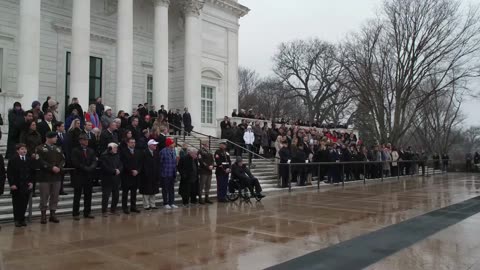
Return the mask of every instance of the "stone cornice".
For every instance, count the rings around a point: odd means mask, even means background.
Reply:
[[[91,31],[90,35],[90,39],[107,43],[114,43],[116,42],[116,38],[112,36],[107,33],[100,33],[95,31]],[[71,26],[65,23],[61,22],[53,22],[52,24],[53,30],[54,28],[57,32],[61,32],[71,34],[72,30]]]
[[[196,16],[197,18],[200,14],[200,12],[204,6],[205,0],[186,0],[184,3],[184,9],[185,15]]]
[[[214,5],[230,12],[234,14],[238,17],[242,17],[246,15],[247,15],[250,10],[249,8],[238,3],[232,0],[205,0],[205,1]]]
[[[160,6],[169,7],[170,3],[170,0],[153,0],[153,4],[156,6]]]

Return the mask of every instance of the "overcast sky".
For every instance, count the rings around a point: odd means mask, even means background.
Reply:
[[[348,33],[357,31],[368,18],[373,18],[380,8],[383,0],[239,0],[240,3],[250,8],[251,12],[240,20],[239,62],[241,66],[247,67],[255,70],[263,76],[272,75],[272,56],[281,42],[297,39],[316,37],[333,42],[340,42]],[[464,104],[463,110],[468,117],[465,125],[480,125],[479,100],[471,101]],[[480,0],[471,0],[475,3]]]

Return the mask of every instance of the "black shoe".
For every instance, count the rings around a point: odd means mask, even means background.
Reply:
[[[135,213],[140,213],[141,211],[135,208],[133,209],[131,209],[130,212]]]
[[[150,209],[154,210],[158,210],[158,207],[153,207]]]
[[[22,227],[21,223],[19,222],[15,222],[15,227]]]
[[[59,223],[60,222],[56,216],[50,216],[49,221],[50,222],[55,223]]]
[[[129,213],[130,215],[130,211],[126,209],[125,210],[124,208],[123,213],[128,215]]]
[[[75,221],[79,221],[80,220],[80,216],[76,215],[78,216],[73,216],[73,218]]]
[[[25,221],[22,221],[20,224],[24,227],[28,226],[27,225]]]
[[[260,193],[257,193],[256,196],[257,198],[261,199],[265,197],[266,196]]]
[[[153,208],[148,207],[143,209],[147,210],[145,211],[149,211]],[[132,212],[133,212],[133,211],[132,210]]]
[[[95,217],[93,215],[89,214],[88,215],[84,215],[84,218],[89,219],[94,219]]]
[[[62,195],[67,195],[69,194],[63,191],[62,191],[58,194],[64,196]]]

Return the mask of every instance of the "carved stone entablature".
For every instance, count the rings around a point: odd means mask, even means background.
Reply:
[[[184,9],[185,15],[196,16],[198,17],[200,14],[200,12],[204,6],[205,0],[186,0],[184,3]]]
[[[246,15],[250,10],[250,9],[234,1],[230,0],[204,0],[216,6],[235,14],[238,17],[242,17]]]
[[[153,0],[153,4],[156,6],[162,6],[169,7],[170,3],[170,0]]]
[[[111,44],[116,42],[116,38],[113,36],[107,33],[102,33],[95,31],[91,31],[90,36],[91,40],[94,40],[102,42]],[[54,29],[58,32],[60,32],[70,34],[72,33],[72,30],[71,25],[61,22],[53,22],[52,25],[53,29]]]

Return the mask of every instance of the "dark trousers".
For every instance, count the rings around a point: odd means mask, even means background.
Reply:
[[[292,181],[296,180],[299,175],[300,175],[300,180],[297,185],[304,186],[306,182],[306,171],[303,169],[293,169],[292,172]]]
[[[198,188],[196,183],[189,183],[185,185],[184,190],[181,195],[183,204],[186,205],[190,203],[197,203],[197,190]]]
[[[14,221],[19,222],[24,222],[25,220],[25,215],[29,199],[29,192],[12,191],[12,200],[14,216]]]
[[[163,178],[162,185],[162,189],[163,205],[173,205],[175,200],[174,188],[175,178],[173,177],[165,177],[167,178]]]
[[[77,187],[74,187],[73,210],[73,216],[79,216],[80,212],[79,210],[80,208],[80,201],[82,193],[83,193],[84,197],[84,204],[83,215],[86,216],[90,215],[91,211],[92,193],[93,184],[90,180],[88,183],[82,183],[82,185]]]
[[[118,204],[119,198],[119,194],[120,180],[119,182],[118,180],[113,182],[105,183],[105,181],[102,181],[102,213],[103,213],[107,212],[110,195],[112,195],[111,207],[111,211],[115,213]]]
[[[228,174],[226,175],[218,175],[216,176],[217,180],[217,196],[218,200],[225,200],[227,192],[229,175]]]
[[[250,152],[254,152],[254,148],[253,145],[247,144],[246,146],[247,150],[251,151],[249,152],[248,153],[248,165],[251,165],[252,163],[252,158],[253,154]]]
[[[257,178],[254,177],[249,179],[249,183],[247,185],[248,188],[251,193],[261,193],[262,189],[259,182]]]
[[[281,179],[281,187],[284,188],[289,186],[288,182],[289,176],[289,165],[288,165],[285,163],[281,164],[279,164],[279,175]]]
[[[122,209],[124,210],[128,210],[128,195],[130,191],[130,209],[135,210],[133,209],[137,209],[136,206],[137,187],[136,185],[124,186],[122,184]]]

